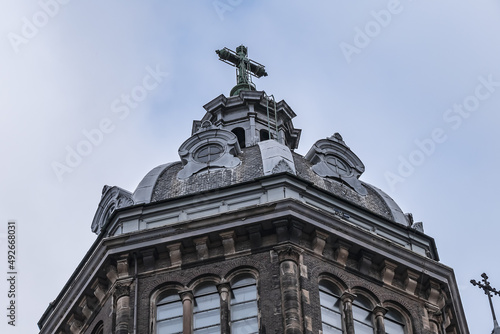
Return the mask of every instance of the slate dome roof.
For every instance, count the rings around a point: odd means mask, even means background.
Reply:
[[[192,175],[185,179],[179,179],[177,176],[184,166],[181,161],[161,165],[153,169],[144,177],[133,194],[132,198],[135,204],[144,203],[151,203],[173,198],[200,193],[233,185],[252,181],[270,174],[265,172],[265,162],[267,158],[263,153],[263,145],[256,145],[242,149],[238,157],[242,162],[234,168],[218,168],[208,169]],[[294,152],[291,152],[293,166],[289,172],[323,190],[357,205],[397,223],[409,226],[409,221],[394,200],[381,190],[365,182],[360,182],[366,190],[366,194],[361,194],[339,180],[327,177],[323,177],[315,173],[313,169],[313,164],[304,157]],[[284,149],[284,146],[273,140],[267,140],[267,146]],[[278,169],[277,173],[285,172]]]
[[[327,194],[367,210],[393,222],[407,226],[413,226],[411,222],[391,197],[379,189],[359,180],[366,167],[362,162],[346,144],[340,134],[336,133],[330,137],[318,140],[304,156],[294,152],[299,143],[301,130],[293,127],[292,119],[297,115],[284,100],[277,102],[263,91],[241,90],[237,95],[228,97],[220,95],[204,106],[206,113],[202,119],[194,122],[191,135],[178,149],[180,161],[164,164],[152,169],[142,180],[135,191],[131,193],[118,187],[105,187],[100,203],[92,224],[92,230],[99,234],[108,219],[116,209],[142,204],[148,204],[247,183],[276,174],[288,173]]]

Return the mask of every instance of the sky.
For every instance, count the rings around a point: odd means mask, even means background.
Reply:
[[[247,45],[250,58],[266,66],[269,76],[255,80],[256,88],[287,102],[295,112],[294,127],[303,130],[297,153],[304,155],[315,142],[338,132],[367,168],[361,179],[384,190],[418,222],[422,221],[425,233],[435,238],[441,262],[454,269],[471,334],[490,333],[493,325],[486,295],[468,282],[486,272],[493,286],[500,289],[500,228],[496,211],[500,202],[499,164],[500,90],[500,2],[496,0],[455,1],[451,0],[265,1],[234,0],[206,1],[145,0],[141,1],[51,0],[4,2],[0,16],[0,169],[0,260],[0,307],[4,314],[10,301],[7,268],[8,221],[16,221],[16,327],[8,326],[6,314],[0,317],[1,333],[37,333],[37,322],[50,302],[54,300],[97,236],[89,230],[104,185],[115,185],[133,192],[144,175],[159,164],[179,160],[177,149],[191,134],[192,121],[203,117],[203,105],[221,94],[228,95],[235,82],[235,69],[219,61],[214,50]],[[494,297],[494,305],[500,314],[500,297]]]

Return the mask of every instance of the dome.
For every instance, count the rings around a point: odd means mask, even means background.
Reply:
[[[138,223],[121,224],[121,230],[111,226],[107,232],[113,235],[135,230],[173,224],[250,207],[267,205],[287,199],[299,201],[317,210],[328,212],[362,228],[393,238],[394,231],[390,226],[396,224],[402,228],[412,227],[412,221],[385,192],[359,179],[366,167],[346,144],[340,134],[336,133],[330,137],[318,140],[304,156],[294,152],[299,143],[301,130],[294,128],[292,120],[296,115],[285,101],[277,102],[263,91],[241,90],[238,95],[227,97],[221,95],[204,106],[206,113],[202,119],[194,122],[191,135],[178,149],[180,160],[158,166],[150,171],[142,180],[135,191],[131,193],[118,187],[105,187],[91,229],[99,235],[114,211],[122,208],[191,198],[192,209],[186,210],[173,204],[166,209],[168,218],[159,222],[149,222],[145,219]],[[385,222],[376,226],[372,223],[377,220]],[[351,217],[353,210],[359,213]],[[250,197],[250,187],[253,192]]]
[[[271,174],[288,173],[332,195],[350,202],[394,222],[408,226],[409,222],[395,201],[381,190],[365,182],[361,182],[361,186],[367,191],[362,194],[339,179],[319,175],[313,170],[315,165],[302,156],[292,151],[287,147],[274,140],[268,140],[251,147],[243,148],[238,156],[241,162],[234,168],[219,167],[209,168],[200,172],[191,175],[183,180],[178,177],[179,172],[183,170],[183,165],[181,161],[165,164],[152,169],[143,179],[133,194],[132,198],[135,204],[157,202],[178,197],[197,194],[222,188],[253,181]]]

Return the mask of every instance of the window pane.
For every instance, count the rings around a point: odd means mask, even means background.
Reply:
[[[206,285],[202,285],[202,286],[196,289],[194,294],[195,296],[199,296],[205,294],[213,293],[217,293],[217,287],[216,289],[215,285],[207,284]]]
[[[237,320],[250,317],[257,316],[257,304],[256,300],[251,302],[242,304],[234,305],[231,308],[231,320]]]
[[[234,334],[243,334],[258,333],[258,322],[257,317],[253,317],[255,318],[251,318],[235,322],[232,322],[232,329],[231,333]]]
[[[239,287],[239,286],[255,284],[256,282],[254,278],[252,277],[248,277],[240,279],[233,284],[232,283],[232,287],[233,289]]]
[[[220,311],[219,309],[215,309],[213,310],[197,313],[194,316],[194,327],[195,329],[212,325],[215,325],[220,323]]]
[[[193,333],[200,334],[220,334],[220,327],[218,324],[217,326],[195,330],[194,331]]]
[[[384,325],[385,323],[385,328],[386,334],[405,334],[404,325],[394,322],[388,319],[385,319]]]
[[[182,310],[182,306],[181,302],[173,302],[175,303],[171,303],[164,305],[158,306],[157,309],[157,320],[162,320],[168,318],[172,318],[178,316],[182,316],[183,311]]]
[[[182,333],[182,318],[177,318],[173,319],[160,322],[157,323],[157,334],[171,334]]]
[[[179,295],[174,292],[174,293],[165,297],[158,302],[158,304],[162,304],[170,302],[179,301],[180,301],[180,299]]]
[[[338,328],[342,328],[342,324],[341,317],[340,313],[334,312],[330,310],[323,307],[321,307],[321,320],[328,325],[334,326]]]
[[[218,294],[212,294],[204,296],[196,297],[195,298],[195,309],[194,307],[195,312],[204,310],[212,308],[219,307],[220,299]]]
[[[353,315],[354,319],[367,325],[372,326],[371,316],[371,312],[370,312],[355,305],[354,304],[352,308],[353,312]]]
[[[320,304],[323,306],[325,306],[331,309],[336,308],[338,308],[338,304],[339,300],[338,298],[332,295],[326,293],[322,291],[320,291]]]
[[[331,289],[327,286],[323,285],[319,287],[321,288],[320,293],[321,315],[323,334],[334,333],[342,333],[342,320],[340,310],[340,299],[332,294]]]
[[[343,331],[339,329],[332,327],[327,324],[323,323],[322,330],[323,328],[323,334],[343,334]]]
[[[235,304],[243,302],[257,299],[257,294],[256,287],[253,285],[249,286],[243,288],[233,289],[233,293],[234,297],[231,301],[231,304]]]
[[[358,334],[373,334],[374,332],[372,327],[358,322],[354,322],[355,333]]]

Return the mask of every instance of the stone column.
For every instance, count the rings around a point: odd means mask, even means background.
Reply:
[[[230,320],[229,306],[230,302],[230,288],[228,283],[222,283],[217,286],[220,296],[220,301],[221,323],[221,334],[230,334],[230,328],[229,324]]]
[[[183,334],[190,334],[192,333],[193,323],[193,301],[194,297],[192,292],[190,291],[183,291],[179,293],[179,294],[181,298],[183,307]]]
[[[288,245],[289,246],[282,246],[275,249],[278,253],[280,264],[280,281],[282,301],[282,313],[284,320],[284,334],[303,334],[302,314],[300,293],[299,268],[299,260],[300,254],[298,249]]]
[[[384,316],[387,312],[388,310],[380,306],[376,306],[373,311],[373,313],[375,317],[375,322],[376,334],[385,334]]]
[[[115,334],[128,334],[129,332],[130,309],[129,305],[130,295],[130,287],[127,285],[117,285],[114,294],[116,302],[116,323]]]
[[[353,300],[354,300],[356,296],[348,292],[344,292],[341,297],[341,299],[343,307],[343,312],[344,324],[346,329],[346,333],[349,334],[354,334],[354,324],[352,306]]]

